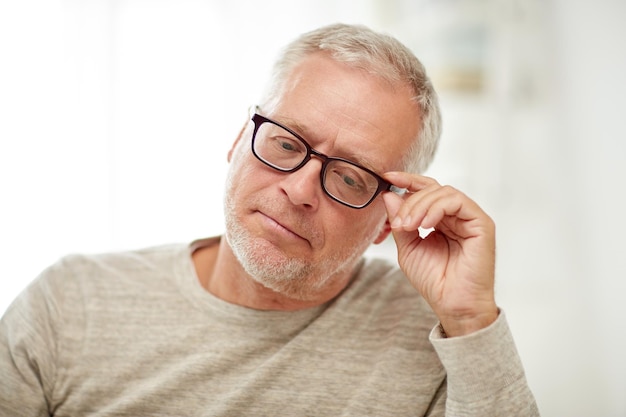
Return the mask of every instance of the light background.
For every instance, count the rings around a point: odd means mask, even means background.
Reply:
[[[248,106],[255,103],[279,47],[303,31],[334,21],[362,23],[395,35],[413,48],[429,69],[441,96],[444,118],[443,145],[429,174],[470,194],[494,217],[498,226],[497,302],[505,309],[542,414],[548,417],[622,417],[626,415],[626,263],[625,246],[626,111],[625,2],[618,0],[576,1],[554,0],[466,0],[260,1],[244,0],[2,0],[0,12],[0,312],[45,267],[67,253],[108,251],[185,241],[222,232],[221,197],[228,148],[246,118]],[[372,252],[393,257],[393,246],[388,242]]]

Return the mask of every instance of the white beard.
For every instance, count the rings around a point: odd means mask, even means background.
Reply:
[[[246,272],[256,281],[265,287],[294,299],[308,301],[316,298],[319,293],[323,291],[327,283],[340,274],[345,280],[345,272],[350,273],[366,249],[378,234],[381,228],[374,228],[371,234],[359,244],[345,250],[335,256],[328,257],[323,260],[314,262],[310,260],[288,256],[278,248],[262,238],[254,238],[236,217],[237,209],[237,204],[232,197],[232,182],[229,175],[227,182],[224,204],[226,232],[225,237],[234,254]],[[263,200],[266,205],[274,203]]]

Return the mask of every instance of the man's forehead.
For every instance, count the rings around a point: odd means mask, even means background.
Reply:
[[[414,95],[410,85],[401,82],[392,83],[366,71],[334,60],[327,53],[315,53],[305,58],[292,69],[266,111],[271,111],[268,115],[298,133],[314,148],[330,142],[338,142],[332,152],[340,152],[329,156],[345,158],[378,172],[402,168],[403,156],[418,136],[420,112],[419,106],[413,99]],[[337,138],[352,138],[346,142]]]

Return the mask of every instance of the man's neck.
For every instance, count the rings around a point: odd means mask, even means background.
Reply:
[[[345,278],[332,280],[336,284],[315,295],[311,300],[301,300],[290,297],[272,290],[262,285],[247,274],[235,256],[224,238],[217,244],[198,248],[191,255],[200,284],[208,291],[215,296],[230,303],[260,310],[273,310],[294,311],[318,306],[332,300],[349,282],[351,273],[347,274]]]

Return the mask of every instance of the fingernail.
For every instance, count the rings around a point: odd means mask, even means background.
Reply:
[[[393,228],[397,228],[401,227],[402,223],[402,219],[399,217],[397,217],[392,221],[391,226]]]
[[[410,215],[408,216],[404,219],[403,224],[405,227],[410,225],[411,221],[411,217]]]

